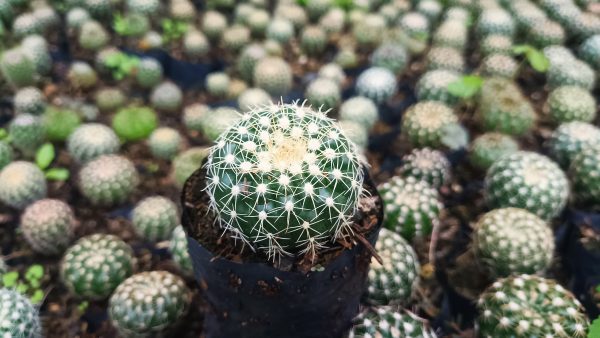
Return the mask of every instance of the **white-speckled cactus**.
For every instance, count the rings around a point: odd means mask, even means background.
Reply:
[[[13,160],[14,154],[12,148],[8,143],[3,141],[4,140],[0,140],[0,171]]]
[[[37,338],[42,336],[42,329],[38,309],[24,296],[15,290],[0,288],[0,337],[13,338],[11,337],[26,338]]]
[[[360,74],[360,75],[356,81],[356,90],[359,95],[369,98],[378,104],[382,104],[394,95],[397,89],[397,83],[396,78],[392,72],[386,68],[380,67],[371,67]]]
[[[191,258],[189,254],[188,249],[187,236],[181,225],[178,225],[173,231],[170,241],[169,248],[172,258],[175,263],[184,274],[189,275],[194,275],[193,266]]]
[[[40,146],[44,143],[46,136],[42,118],[41,117],[29,114],[18,114],[10,123],[8,129],[12,146],[21,151],[25,156],[32,157]]]
[[[256,106],[260,106],[272,103],[271,97],[265,90],[258,88],[248,88],[241,93],[237,98],[238,106],[243,113],[250,110]]]
[[[154,196],[146,198],[138,203],[132,212],[132,220],[133,226],[137,234],[142,238],[148,241],[161,241],[169,238],[173,230],[179,223],[179,216],[176,205],[171,200],[161,196]]]
[[[22,209],[34,202],[45,197],[47,192],[46,178],[43,172],[36,166],[30,162],[20,161],[15,161],[4,167],[0,173],[0,201],[6,205],[10,206],[17,209]]]
[[[405,155],[402,159],[403,163],[400,169],[401,175],[405,177],[413,177],[419,180],[425,181],[433,187],[437,189],[449,182],[451,175],[451,164],[442,152],[428,148],[423,148],[421,149],[413,149],[410,154]]]
[[[211,200],[211,207],[218,217],[221,225],[256,248],[274,258],[282,254],[296,254],[311,253],[346,234],[359,199],[363,192],[363,169],[354,146],[340,131],[334,122],[321,113],[303,106],[285,104],[257,108],[244,116],[242,120],[221,135],[212,149],[206,167],[207,192]]]
[[[259,88],[263,89],[271,95],[278,96],[287,94],[291,88],[293,83],[293,76],[292,71],[288,63],[284,60],[278,57],[267,57],[260,60],[255,66],[253,75],[254,83]]]
[[[160,159],[169,160],[176,156],[183,143],[183,139],[180,133],[176,129],[168,127],[162,127],[153,131],[148,140],[148,145],[153,156]]]
[[[103,299],[109,296],[117,286],[133,273],[135,261],[132,248],[117,236],[104,234],[94,234],[82,238],[67,250],[62,260],[60,268],[62,281],[75,296],[87,299]]]
[[[576,121],[590,122],[595,119],[597,106],[596,101],[589,91],[579,86],[562,86],[555,89],[550,93],[546,102],[549,110],[549,114],[552,120],[557,123]]]
[[[111,322],[123,337],[135,337],[150,336],[160,334],[173,325],[177,324],[187,312],[191,301],[190,292],[181,278],[171,273],[164,271],[152,271],[139,273],[130,277],[118,286],[110,299],[108,309]]]
[[[341,91],[337,83],[332,80],[325,78],[318,78],[310,83],[306,89],[305,97],[310,105],[323,111],[328,111],[336,108],[339,106],[341,99]]]
[[[581,338],[586,337],[588,322],[587,318],[581,305],[574,296],[555,281],[532,275],[520,275],[501,279],[492,284],[480,297],[477,304],[480,313],[477,322],[478,337],[487,338],[541,337],[566,338]]]
[[[94,205],[106,206],[110,206],[123,203],[135,189],[139,182],[139,176],[133,163],[128,159],[118,155],[102,155],[89,162],[80,170],[79,177],[79,188],[82,194]]]
[[[67,141],[67,148],[70,155],[77,163],[84,163],[94,159],[102,155],[113,154],[119,151],[120,146],[120,142],[118,137],[113,130],[105,125],[98,123],[90,123],[79,126],[69,137]]]
[[[417,103],[408,109],[404,115],[402,123],[402,132],[414,147],[429,147],[438,148],[443,147],[443,139],[447,132],[448,128],[458,123],[458,119],[453,110],[441,102],[431,101],[425,101]]]
[[[75,219],[70,206],[64,202],[54,199],[43,199],[35,202],[26,208],[21,217],[21,221],[20,226],[25,238],[31,247],[37,252],[46,255],[53,255],[62,253],[67,248],[74,236]]]
[[[398,312],[388,307],[380,307],[359,316],[355,322],[355,324],[347,338],[400,338],[404,337],[435,338],[438,337],[425,320],[408,311]]]
[[[207,139],[211,141],[215,141],[218,137],[230,127],[240,120],[241,116],[238,111],[230,107],[222,106],[224,107],[218,107],[210,111],[204,119],[203,118],[201,129],[202,132]]]
[[[519,150],[519,145],[511,136],[494,132],[489,132],[481,135],[474,139],[469,150],[469,159],[472,165],[482,170],[486,170],[497,160],[503,156],[514,153]]]
[[[583,149],[593,147],[600,148],[600,129],[592,124],[584,122],[575,121],[561,124],[550,136],[546,143],[550,155],[562,168],[566,170],[575,156]]]
[[[458,97],[454,96],[448,89],[448,86],[452,83],[460,79],[458,73],[449,70],[439,69],[438,70],[434,70],[424,73],[417,83],[415,89],[417,97],[419,101],[439,101],[448,105],[451,106],[455,105],[458,101]]]
[[[45,110],[46,106],[46,100],[44,95],[41,90],[35,87],[25,87],[20,89],[15,93],[14,98],[14,109],[17,114],[27,114],[38,115],[42,114]]]
[[[371,129],[377,121],[379,116],[378,108],[371,99],[361,96],[356,96],[344,101],[341,106],[339,112],[339,119],[342,121],[353,121],[362,125],[367,130]]]
[[[396,74],[402,73],[408,64],[409,58],[408,52],[406,50],[401,44],[395,43],[385,43],[381,45],[375,50],[371,56],[371,63],[373,66],[386,68]]]
[[[573,159],[569,169],[569,177],[573,185],[573,193],[577,201],[598,204],[600,203],[600,148],[597,147],[583,148]]]

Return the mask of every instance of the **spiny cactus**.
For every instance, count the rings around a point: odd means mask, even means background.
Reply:
[[[60,268],[61,278],[71,293],[78,297],[95,300],[103,299],[109,296],[117,286],[133,273],[135,259],[131,247],[117,236],[105,234],[93,234],[80,239],[71,247],[67,250],[61,262]]]
[[[490,211],[482,216],[476,223],[473,240],[473,245],[477,259],[488,268],[494,276],[504,277],[515,274],[531,274],[542,272],[548,268],[552,260],[554,249],[554,237],[552,231],[546,222],[531,212],[517,208],[503,208]]]
[[[498,77],[513,78],[516,76],[518,69],[518,65],[516,61],[511,56],[504,54],[489,54],[482,62],[481,67],[481,71],[484,76],[491,77]]]
[[[410,312],[406,311],[397,312],[397,311],[387,307],[378,307],[359,316],[355,321],[355,325],[349,333],[348,338],[356,338],[403,337],[438,338],[433,330],[429,328],[428,323],[423,319]]]
[[[518,207],[530,211],[544,219],[550,219],[560,214],[566,204],[569,193],[569,185],[565,174],[556,163],[544,156],[536,153],[525,151],[520,151],[498,159],[488,170],[485,179],[485,197],[488,204],[491,208]]]
[[[208,154],[208,149],[200,147],[194,147],[181,152],[178,156],[173,159],[172,176],[175,182],[178,187],[182,187],[186,180],[201,166],[202,162]]]
[[[369,98],[378,104],[382,104],[394,95],[397,89],[397,82],[393,73],[386,68],[378,67],[371,67],[360,74],[356,82],[356,90],[359,95]]]
[[[181,278],[171,273],[164,271],[151,271],[136,274],[130,277],[118,286],[109,301],[108,310],[111,322],[123,337],[134,337],[154,335],[159,334],[179,322],[188,310],[191,300],[190,292]]]
[[[476,32],[481,38],[489,35],[503,35],[511,37],[516,33],[516,25],[513,19],[509,13],[502,9],[498,8],[496,9],[485,9],[480,15],[476,27]]]
[[[409,108],[406,112],[402,122],[402,133],[406,135],[410,143],[415,147],[432,147],[437,148],[443,146],[442,139],[445,135],[447,127],[458,123],[458,117],[454,114],[453,110],[440,102],[430,101],[425,101],[416,104]]]
[[[426,72],[418,81],[415,88],[418,100],[421,101],[439,101],[448,105],[453,106],[458,102],[458,98],[448,91],[448,86],[459,79],[458,73],[452,71],[439,69]]]
[[[284,44],[290,41],[290,40],[295,34],[294,27],[292,23],[288,20],[283,18],[276,18],[270,22],[267,28],[266,33],[267,38],[272,39],[281,43]]]
[[[210,113],[203,119],[202,128],[202,132],[205,137],[212,142],[216,140],[219,136],[238,121],[241,117],[240,113],[234,109],[229,107],[219,107],[210,111]]]
[[[539,48],[542,48],[553,45],[560,45],[564,44],[566,37],[565,31],[561,25],[551,20],[546,20],[534,25],[530,28],[528,37],[532,44],[533,44]]]
[[[59,200],[51,199],[43,199],[35,202],[26,208],[21,217],[21,221],[20,226],[25,238],[31,247],[37,252],[46,255],[54,255],[62,253],[69,245],[74,236],[75,219],[72,211],[69,205]]]
[[[546,75],[548,85],[553,89],[561,86],[572,85],[579,86],[588,90],[592,90],[595,86],[595,71],[583,61],[575,60],[573,61],[560,62],[556,64],[551,63]]]
[[[596,116],[596,101],[589,91],[578,86],[560,86],[552,91],[548,96],[547,103],[549,110],[549,114],[552,120],[556,123],[561,123],[573,121],[591,122]]]
[[[573,338],[582,338],[586,336],[588,321],[581,305],[572,294],[554,281],[533,275],[520,275],[501,279],[492,284],[480,297],[477,303],[480,314],[477,320],[477,329],[480,337],[487,338],[536,337]]]
[[[110,37],[108,33],[102,25],[98,22],[94,20],[88,20],[82,24],[79,31],[78,42],[82,48],[87,50],[96,51],[100,49],[106,45],[109,41]]]
[[[120,142],[117,136],[111,128],[99,123],[88,123],[80,126],[70,135],[67,141],[67,149],[71,157],[78,163],[84,163],[94,159],[102,155],[117,153],[120,147]]]
[[[543,52],[544,56],[548,59],[551,65],[557,65],[563,62],[571,62],[576,60],[575,56],[570,49],[564,46],[560,45],[554,45],[543,48]]]
[[[567,169],[570,163],[573,159],[582,149],[592,147],[600,147],[600,129],[592,124],[576,121],[561,124],[552,134],[546,144],[549,150],[550,155],[563,169]]]
[[[36,71],[35,65],[29,57],[25,53],[23,49],[19,48],[15,48],[4,51],[0,57],[0,70],[4,79],[12,86],[16,88],[29,86],[33,85],[37,81],[38,75]]]
[[[346,78],[346,74],[344,72],[343,68],[339,65],[335,63],[327,63],[320,68],[318,73],[318,77],[327,79],[331,80],[337,84],[338,86],[342,87]]]
[[[33,34],[37,34],[42,33],[42,28],[40,24],[33,13],[27,12],[17,16],[14,20],[12,24],[12,34],[17,38],[22,38],[28,35]]]
[[[125,104],[126,100],[125,95],[121,89],[114,87],[106,87],[108,88],[103,88],[97,91],[94,97],[94,99],[99,110],[103,112],[107,112],[114,111],[121,107]]]
[[[1,140],[0,141],[0,171],[13,160],[13,156],[14,156],[12,148],[8,143]]]
[[[469,155],[469,159],[472,165],[482,170],[486,170],[498,159],[506,155],[514,153],[519,150],[519,145],[512,137],[504,134],[494,132],[490,132],[481,135],[474,139],[471,145]]]
[[[205,56],[209,53],[210,49],[210,43],[207,37],[203,33],[199,31],[194,29],[189,29],[185,34],[183,38],[183,50],[186,55],[191,58],[200,58]]]
[[[417,12],[418,12],[426,16],[429,22],[432,24],[436,23],[442,13],[443,7],[438,1],[434,0],[422,0],[417,4],[416,8]]]
[[[8,132],[11,139],[11,145],[27,156],[32,156],[38,148],[45,140],[45,131],[42,119],[40,117],[29,114],[19,114],[9,124]]]
[[[258,88],[249,88],[244,91],[239,95],[237,100],[238,106],[243,113],[250,110],[256,106],[260,106],[272,103],[270,95],[262,89]]]
[[[386,42],[379,46],[371,55],[371,64],[376,67],[382,67],[387,69],[396,74],[401,74],[408,65],[409,57],[407,50],[399,43]]]
[[[386,215],[384,222],[385,227],[400,234],[406,239],[411,240],[415,237],[423,237],[429,235],[432,231],[433,227],[439,222],[439,217],[442,205],[439,199],[438,192],[430,186],[427,182],[419,180],[414,177],[405,177],[395,176],[378,187],[384,202]]]
[[[48,43],[44,37],[38,34],[26,36],[21,42],[21,49],[24,54],[31,60],[38,75],[48,75],[52,68],[52,59],[50,53],[48,49]]]
[[[250,30],[246,26],[235,24],[226,29],[223,33],[221,40],[223,47],[227,50],[233,53],[237,53],[245,46],[249,43],[251,39],[250,34]]]
[[[80,7],[73,7],[67,11],[66,16],[66,24],[69,29],[75,30],[80,28],[83,23],[91,19],[89,12],[85,9]]]
[[[0,173],[0,201],[7,205],[17,209],[22,209],[34,202],[45,197],[47,192],[46,180],[43,172],[36,166],[30,162],[20,161],[14,161],[5,166]]]
[[[169,250],[172,256],[173,260],[180,270],[187,275],[193,275],[193,267],[191,258],[188,251],[187,235],[184,231],[182,226],[178,225],[173,231],[171,237],[169,246]]]
[[[204,119],[210,111],[210,107],[204,104],[199,103],[195,103],[184,107],[183,112],[182,121],[185,127],[189,131],[201,131]]]
[[[513,42],[511,38],[504,35],[489,35],[483,39],[480,44],[480,49],[481,53],[485,56],[493,54],[501,54],[510,55],[512,51],[513,46]]]
[[[3,318],[0,322],[0,337],[13,337],[34,338],[41,337],[42,333],[41,323],[38,309],[24,296],[15,290],[0,288],[0,318]]]
[[[343,102],[340,108],[339,117],[341,121],[353,121],[363,125],[366,130],[371,129],[378,119],[379,116],[377,107],[372,100],[362,96],[355,96]]]
[[[217,11],[209,10],[204,13],[202,21],[202,30],[210,40],[214,41],[218,41],[227,27],[227,20],[224,15]]]
[[[428,148],[424,148],[420,149],[413,149],[411,153],[402,157],[403,164],[400,169],[402,177],[412,177],[426,182],[436,189],[449,182],[451,173],[451,166],[444,154],[439,151]]]
[[[116,155],[102,155],[86,163],[79,173],[79,188],[81,192],[93,205],[110,206],[125,202],[129,196],[137,186],[139,182],[138,174],[134,165],[131,161],[124,157]]]
[[[385,18],[380,15],[373,13],[367,14],[355,24],[353,28],[353,34],[356,41],[360,46],[371,47],[377,46],[382,40],[383,35],[386,27],[386,23]]]
[[[333,239],[344,235],[362,193],[363,173],[354,145],[339,131],[333,121],[309,108],[292,105],[275,105],[254,109],[221,136],[211,151],[207,165],[207,191],[211,199],[211,206],[220,220],[220,224],[257,248],[266,252],[273,258],[281,254],[309,253],[326,246]],[[245,138],[242,147],[234,147],[241,137]],[[333,189],[343,186],[342,190]]]
[[[426,58],[427,64],[427,70],[446,70],[458,72],[463,72],[465,65],[465,60],[461,52],[455,48],[447,47],[432,47],[429,51]]]
[[[337,108],[341,101],[341,91],[338,85],[332,80],[324,78],[318,78],[310,83],[306,89],[305,96],[309,103],[314,107],[323,111],[328,111]]]
[[[363,125],[353,121],[344,120],[346,121],[339,121],[338,125],[341,131],[345,134],[347,138],[357,146],[359,151],[364,150],[368,145],[369,141],[369,137],[368,132]]]
[[[495,96],[483,99],[480,105],[479,111],[477,112],[479,120],[484,128],[489,131],[496,131],[511,135],[523,135],[532,129],[536,121],[537,117],[535,112],[530,102],[518,93],[508,92],[499,92]]]
[[[208,93],[213,96],[218,97],[225,97],[228,91],[230,83],[230,78],[226,73],[222,72],[217,72],[209,74],[206,78],[205,86]]]
[[[77,89],[87,89],[91,88],[97,84],[98,80],[98,76],[96,72],[93,67],[86,62],[82,61],[76,61],[71,64],[67,73],[67,77],[71,85],[72,86]]]
[[[152,58],[142,58],[139,63],[136,73],[136,81],[141,87],[146,88],[150,88],[155,86],[159,84],[163,77],[163,70],[162,66],[156,59]]]
[[[401,29],[405,31],[410,37],[420,40],[426,40],[428,36],[430,28],[430,23],[426,16],[420,13],[416,12],[410,12],[403,15],[400,19],[398,23]]]
[[[455,48],[460,50],[464,50],[467,44],[468,32],[466,26],[462,22],[455,20],[447,20],[440,24],[435,32],[433,36],[433,45],[440,47],[450,47]]]
[[[267,56],[267,52],[263,45],[256,43],[252,43],[245,47],[241,52],[237,59],[236,68],[242,78],[243,79],[249,82],[253,80],[254,71],[256,66],[259,61]]]
[[[183,140],[181,135],[175,128],[163,127],[153,131],[148,140],[148,145],[153,156],[160,159],[170,160],[177,154],[182,145]]]
[[[291,90],[293,79],[292,71],[288,63],[284,60],[278,57],[267,57],[260,60],[255,67],[253,79],[256,86],[264,90],[273,96],[278,96],[286,94]]]
[[[183,95],[182,91],[175,83],[169,82],[163,82],[154,87],[150,96],[151,103],[154,108],[168,112],[173,112],[177,111],[180,107],[182,103],[183,99]]]
[[[581,150],[572,160],[569,171],[569,177],[573,185],[573,193],[577,201],[588,202],[596,204],[600,204],[600,148],[596,147],[589,147]]]
[[[176,205],[170,200],[161,196],[152,196],[144,199],[138,203],[132,212],[132,224],[137,234],[142,238],[148,241],[154,242],[168,239],[174,229],[179,223],[179,217]]]
[[[43,113],[45,109],[46,105],[46,100],[44,94],[38,88],[34,87],[24,87],[17,91],[14,96],[14,109],[17,114],[26,114],[39,115]]]
[[[151,15],[157,14],[161,4],[159,0],[128,0],[125,2],[127,10],[133,12],[142,14]]]
[[[590,37],[584,41],[578,49],[578,53],[579,57],[585,61],[597,70],[600,70],[600,34],[597,34]]]

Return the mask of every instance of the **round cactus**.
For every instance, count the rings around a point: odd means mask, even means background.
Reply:
[[[202,132],[205,137],[212,142],[216,140],[219,136],[238,121],[241,117],[240,113],[238,113],[235,109],[228,107],[219,107],[210,111],[210,112],[203,121],[202,128]]]
[[[295,33],[293,24],[289,20],[282,18],[276,18],[270,22],[267,28],[266,34],[267,38],[277,41],[283,44],[288,43]]]
[[[253,80],[254,71],[256,66],[259,61],[267,56],[267,52],[261,44],[254,43],[245,47],[241,52],[237,60],[236,66],[241,78],[249,82]]]
[[[404,31],[412,38],[420,40],[426,40],[428,37],[430,26],[429,21],[426,16],[420,13],[416,12],[410,12],[403,15],[399,20],[398,24],[403,31]]]
[[[183,272],[187,275],[193,275],[193,267],[191,258],[188,251],[187,235],[184,231],[182,226],[178,225],[173,231],[170,241],[169,248],[173,260],[178,267]]]
[[[102,25],[98,22],[94,20],[89,20],[84,22],[81,26],[79,31],[78,42],[80,46],[84,49],[89,50],[96,51],[100,49],[106,45],[109,41],[110,37],[108,33]]]
[[[516,76],[518,69],[518,65],[516,61],[511,56],[504,54],[493,54],[486,56],[481,65],[481,71],[484,76],[491,77],[498,77],[513,78]]]
[[[48,75],[52,68],[52,59],[50,53],[48,49],[48,43],[45,38],[40,35],[30,35],[24,38],[21,43],[21,50],[32,62],[36,71],[40,75]]]
[[[449,182],[451,166],[444,154],[439,151],[427,148],[415,149],[409,154],[402,157],[403,163],[401,167],[401,175],[405,177],[412,177],[426,182],[435,188],[439,188]]]
[[[15,290],[0,288],[0,318],[3,318],[0,322],[0,337],[13,337],[34,338],[41,337],[42,333],[41,323],[38,310],[26,297]]]
[[[210,40],[216,41],[220,38],[227,27],[227,20],[224,15],[216,11],[210,10],[205,12],[202,21],[202,30]]]
[[[124,337],[131,337],[156,335],[176,324],[187,313],[191,300],[190,292],[181,278],[171,273],[164,271],[151,271],[136,274],[130,277],[118,286],[110,299],[108,309],[110,319],[113,325]]]
[[[360,316],[355,320],[355,325],[350,332],[348,338],[401,337],[437,338],[435,332],[429,328],[428,323],[423,319],[408,311],[399,312],[387,307],[379,307]]]
[[[283,59],[276,57],[267,57],[260,60],[255,67],[253,79],[256,86],[264,90],[273,96],[278,96],[286,94],[291,90],[293,79],[292,71],[288,63]]]
[[[40,117],[29,114],[19,114],[10,122],[8,130],[12,145],[27,156],[32,156],[43,142],[45,141],[45,131],[43,121]]]
[[[17,209],[22,209],[36,201],[46,197],[47,189],[45,175],[39,168],[30,162],[20,161],[14,161],[5,166],[0,173],[0,201],[7,205]]]
[[[480,314],[477,320],[478,336],[486,338],[534,337],[577,338],[582,338],[586,336],[588,322],[581,305],[572,294],[554,281],[533,275],[519,275],[501,279],[493,283],[480,297],[477,303]]]
[[[417,103],[407,110],[402,122],[402,133],[406,135],[411,144],[415,147],[432,147],[437,148],[443,146],[442,139],[445,136],[447,128],[458,123],[458,117],[454,114],[453,110],[440,102],[430,101],[426,101]]]
[[[79,7],[73,7],[67,11],[66,16],[66,24],[69,29],[76,30],[80,28],[83,23],[91,19],[89,12],[83,8]]]
[[[561,123],[573,121],[591,122],[596,116],[596,101],[589,91],[583,88],[576,86],[562,86],[553,90],[549,95],[547,101],[550,116],[553,121],[557,123]]]
[[[446,70],[458,72],[463,72],[465,65],[465,61],[461,51],[451,47],[432,47],[429,51],[426,58],[427,64],[427,70]]]
[[[480,46],[480,50],[483,55],[486,56],[493,54],[500,54],[509,55],[512,53],[513,43],[512,39],[504,35],[489,35],[482,40]]]
[[[400,234],[406,239],[411,240],[416,237],[420,238],[428,235],[432,232],[433,228],[439,221],[440,212],[442,207],[439,197],[438,192],[434,189],[426,182],[410,176],[405,178],[396,176],[378,187],[384,202],[386,217],[384,221],[385,227]]]
[[[279,255],[312,252],[327,245],[330,241],[344,235],[362,193],[363,173],[354,145],[340,131],[332,120],[308,108],[291,105],[274,106],[255,109],[219,137],[216,147],[211,149],[207,166],[207,191],[213,208],[223,226],[274,258]],[[239,140],[241,134],[245,140],[242,147],[233,147]],[[340,185],[344,186],[343,192],[333,188]],[[335,165],[343,160],[344,166]],[[241,190],[248,192],[240,195]]]
[[[182,120],[185,127],[190,131],[201,131],[203,122],[207,115],[210,111],[210,107],[204,104],[198,103],[194,103],[184,108]]]
[[[32,61],[21,48],[14,48],[6,51],[0,56],[0,71],[4,79],[12,86],[16,88],[34,85],[38,76],[35,67],[35,65]]]
[[[353,121],[362,125],[367,130],[371,129],[378,119],[379,116],[377,107],[372,100],[361,96],[357,96],[347,100],[340,106],[339,117],[341,121]]]
[[[67,150],[72,158],[79,163],[84,163],[94,159],[102,155],[117,153],[120,147],[120,142],[117,136],[111,128],[99,123],[90,123],[79,126],[69,137],[67,141]]]
[[[97,91],[95,95],[95,99],[96,105],[101,112],[107,112],[114,111],[122,107],[125,103],[127,99],[124,93],[121,89],[114,87],[109,87],[107,88],[103,88]]]
[[[135,189],[140,181],[135,167],[131,161],[124,157],[116,155],[102,155],[86,163],[79,173],[79,188],[82,194],[94,205],[107,206],[115,205],[125,202],[129,196]]]
[[[26,87],[17,91],[14,96],[14,109],[17,114],[27,114],[38,115],[42,114],[45,110],[46,105],[46,101],[43,93],[38,88],[32,87]]]
[[[396,92],[397,88],[397,82],[393,73],[386,68],[380,67],[371,67],[360,74],[356,82],[356,90],[359,95],[369,98],[379,105],[390,99]]]
[[[199,58],[204,56],[208,54],[210,50],[210,43],[207,37],[201,32],[197,30],[193,29],[186,32],[183,38],[183,50],[186,55],[191,58]]]
[[[546,75],[548,84],[552,89],[562,86],[572,85],[579,86],[588,90],[592,90],[595,85],[595,73],[593,69],[584,62],[577,60],[572,61],[560,62],[556,64],[551,63]]]
[[[463,23],[456,20],[450,20],[446,21],[439,25],[433,37],[433,45],[440,47],[450,47],[455,48],[460,50],[464,50],[467,44],[467,40],[468,34],[466,26]]]
[[[25,238],[31,247],[37,252],[46,255],[54,255],[62,253],[69,245],[74,236],[75,219],[72,211],[69,205],[59,200],[51,199],[43,199],[35,202],[26,208],[21,217],[21,221],[20,226]]]
[[[519,149],[518,143],[511,137],[504,134],[494,132],[490,132],[481,135],[475,139],[473,141],[470,149],[469,158],[471,164],[479,169],[486,170],[498,159],[504,156],[517,152]]]
[[[125,3],[127,10],[133,12],[137,13],[150,15],[157,14],[160,7],[160,0],[126,0]]]
[[[481,102],[478,114],[479,119],[485,129],[489,131],[496,131],[511,135],[523,135],[532,129],[536,121],[536,114],[530,102],[519,94],[508,92],[499,92],[493,97],[485,99]]]
[[[178,187],[182,187],[186,180],[201,166],[203,161],[208,154],[208,149],[200,147],[194,147],[184,151],[177,156],[173,160],[173,170],[172,175],[175,182]]]
[[[223,33],[221,41],[222,44],[225,49],[233,53],[237,53],[245,46],[249,43],[251,39],[250,34],[250,30],[246,26],[235,24],[226,29]]]
[[[26,12],[17,16],[14,20],[12,24],[12,31],[13,35],[17,38],[21,38],[31,34],[38,34],[42,32],[42,28],[40,23],[36,18],[34,14],[30,12]]]
[[[337,53],[335,57],[335,63],[339,65],[344,69],[354,68],[359,64],[358,56],[355,50],[349,47],[345,47],[340,49]]]
[[[553,46],[548,46],[543,49],[543,53],[549,61],[551,65],[556,65],[565,62],[571,62],[576,60],[575,55],[571,51],[571,50],[564,46],[560,45],[555,45]]]
[[[334,81],[324,78],[318,78],[310,83],[306,89],[305,96],[308,101],[314,108],[325,112],[338,107],[341,101],[341,92],[339,86]]]
[[[132,224],[137,234],[142,238],[148,241],[155,242],[165,240],[169,238],[173,230],[179,223],[179,217],[176,205],[170,200],[161,196],[148,197],[138,203],[132,212]]]
[[[1,140],[0,141],[0,171],[13,160],[13,155],[14,157],[13,151],[11,147],[8,143]]]
[[[78,297],[96,300],[103,299],[109,296],[117,286],[133,273],[135,259],[131,247],[115,235],[103,234],[93,234],[80,239],[66,251],[60,266],[61,278],[71,293]]]
[[[136,81],[141,87],[146,88],[150,88],[155,86],[159,84],[163,77],[163,70],[162,66],[156,59],[152,58],[142,58],[139,63],[137,67],[136,75]]]
[[[515,274],[532,274],[545,271],[550,265],[553,257],[554,247],[554,237],[552,231],[546,222],[531,212],[517,208],[503,208],[491,211],[483,215],[476,223],[473,240],[473,245],[477,259],[496,277],[504,277]]]
[[[511,37],[515,34],[516,29],[516,25],[510,13],[502,9],[499,8],[495,9],[487,9],[482,12],[477,23],[476,28],[477,33],[481,38],[489,35],[503,35]]]
[[[367,147],[369,142],[368,131],[364,127],[364,126],[356,122],[352,121],[339,121],[338,124],[341,131],[345,134],[347,138],[355,144],[359,148],[357,149],[361,151]]]
[[[358,44],[362,46],[369,47],[377,46],[382,40],[383,35],[386,27],[386,22],[384,17],[377,14],[372,13],[366,15],[354,25],[353,30],[353,34],[355,39]]]
[[[534,25],[530,28],[529,33],[529,39],[533,44],[539,48],[542,48],[553,45],[560,45],[564,44],[566,36],[565,32],[562,26],[556,22],[549,20],[545,20],[542,22]]]
[[[230,83],[230,78],[226,73],[222,72],[217,72],[209,74],[206,78],[205,86],[208,93],[213,96],[218,97],[225,97],[228,91]]]
[[[170,160],[177,154],[182,145],[183,139],[179,132],[175,129],[167,127],[163,127],[157,129],[153,131],[148,140],[148,145],[153,156],[160,159]]]
[[[583,148],[572,160],[569,171],[569,176],[573,185],[573,193],[578,201],[585,202],[590,202],[596,204],[600,203],[600,148],[597,147]]]
[[[316,26],[309,26],[304,28],[300,37],[300,45],[302,49],[307,55],[312,56],[316,56],[322,53],[325,49],[327,45],[327,35],[324,30],[320,27],[315,25]]]
[[[566,204],[569,193],[569,186],[565,174],[556,163],[544,156],[536,153],[525,151],[520,151],[498,159],[488,170],[485,179],[485,197],[488,204],[491,208],[516,207],[530,211],[544,219],[550,219],[560,214]]]
[[[97,84],[98,80],[98,76],[96,72],[93,67],[86,62],[82,61],[74,61],[71,65],[68,71],[67,76],[70,83],[74,88],[79,89],[88,89],[93,87]]]
[[[262,89],[258,88],[249,88],[244,91],[239,95],[237,100],[239,108],[243,112],[249,111],[255,107],[269,104],[272,102],[270,96],[267,92]]]
[[[151,103],[154,108],[168,112],[173,112],[177,111],[180,107],[182,103],[183,99],[183,94],[181,89],[175,84],[171,82],[163,82],[154,87],[150,96]]]
[[[597,70],[600,70],[600,33],[590,37],[584,41],[581,45],[578,50],[578,56],[585,61]]]
[[[582,149],[592,147],[600,147],[600,129],[594,125],[584,122],[575,121],[562,124],[555,130],[547,141],[547,145],[550,155],[563,169],[567,169],[570,163],[573,159]]]
[[[408,65],[409,57],[408,53],[405,48],[401,45],[396,43],[384,43],[375,50],[371,56],[371,64],[376,67],[382,67],[387,69],[396,74],[401,74]]]
[[[342,87],[346,78],[343,68],[339,65],[335,63],[329,63],[324,65],[319,69],[318,76],[320,78],[324,78],[332,81],[338,85],[338,86]]]
[[[418,100],[421,101],[439,101],[448,105],[453,106],[458,102],[458,98],[448,91],[448,86],[459,79],[459,75],[455,72],[447,70],[440,69],[426,72],[418,81],[415,88]]]

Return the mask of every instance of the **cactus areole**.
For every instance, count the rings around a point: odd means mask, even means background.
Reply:
[[[358,313],[359,301],[366,282],[372,250],[383,218],[381,200],[359,157],[355,146],[326,114],[304,106],[281,104],[254,108],[218,138],[204,164],[186,182],[182,196],[184,209],[182,224],[188,236],[188,246],[196,278],[204,289],[203,296],[210,306],[204,322],[206,337],[211,338],[269,337],[340,338],[350,329],[353,317]]]

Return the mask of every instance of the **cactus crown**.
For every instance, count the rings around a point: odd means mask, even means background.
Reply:
[[[354,144],[343,135],[334,122],[323,114],[304,106],[281,104],[256,108],[220,136],[210,153],[206,167],[207,190],[211,201],[211,206],[223,226],[254,247],[267,252],[271,259],[283,254],[312,253],[334,239],[348,233],[351,220],[363,191],[363,171]]]

